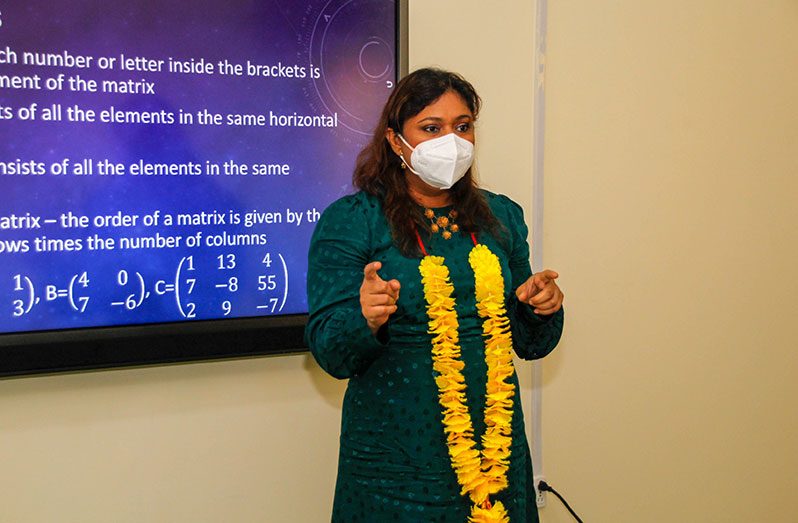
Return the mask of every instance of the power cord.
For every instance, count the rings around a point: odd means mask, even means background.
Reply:
[[[564,505],[571,515],[575,518],[578,523],[583,523],[582,519],[578,516],[563,497],[553,488],[548,484],[542,480],[538,484],[538,490],[542,492],[550,492],[556,496]]]

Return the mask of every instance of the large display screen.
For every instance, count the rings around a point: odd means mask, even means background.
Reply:
[[[129,0],[124,2],[28,0],[0,3],[0,334],[0,339],[24,340],[10,334],[50,333],[48,344],[35,350],[55,350],[53,334],[125,326],[167,325],[249,318],[288,317],[306,314],[307,246],[316,221],[327,204],[351,191],[351,175],[356,155],[370,137],[380,111],[397,78],[397,6],[390,0],[263,1]]]

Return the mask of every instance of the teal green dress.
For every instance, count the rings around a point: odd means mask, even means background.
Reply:
[[[406,257],[395,247],[379,199],[361,192],[335,201],[322,215],[311,241],[307,284],[310,315],[306,335],[310,349],[321,367],[331,375],[349,381],[343,404],[339,462],[332,521],[344,523],[371,522],[466,522],[472,505],[467,497],[462,495],[449,459],[431,356],[431,343],[418,259]],[[563,310],[545,318],[534,314],[529,306],[516,301],[514,290],[531,275],[527,231],[521,208],[507,197],[484,192],[492,210],[505,229],[502,239],[483,232],[476,237],[500,258],[515,351],[520,358],[533,359],[547,355],[558,343],[563,327]],[[477,441],[485,429],[483,415],[486,375],[481,321],[476,312],[473,275],[467,258],[474,244],[470,235],[457,234],[447,241],[439,235],[423,238],[427,252],[445,258],[454,288],[468,403]],[[505,504],[512,523],[538,522],[531,463],[520,400],[516,395],[512,425],[513,439],[507,489],[491,498]],[[359,295],[364,266],[374,260],[383,263],[379,275],[385,280],[396,279],[402,284],[397,309],[378,336],[372,335],[360,310]],[[445,215],[450,208],[435,209],[438,215]]]

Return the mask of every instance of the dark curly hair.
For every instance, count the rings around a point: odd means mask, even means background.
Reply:
[[[476,120],[482,102],[472,85],[458,74],[434,68],[425,68],[413,72],[400,80],[386,103],[370,143],[358,155],[353,176],[353,185],[359,189],[376,196],[382,201],[384,212],[390,225],[395,243],[405,256],[420,256],[421,252],[416,240],[415,231],[424,231],[431,236],[429,221],[424,218],[422,211],[410,196],[406,180],[407,173],[401,168],[401,161],[393,151],[385,137],[388,129],[400,134],[406,120],[416,115],[447,92],[452,91],[461,96]],[[465,174],[450,190],[451,202],[458,212],[458,224],[463,235],[486,230],[496,232],[501,228],[483,195],[479,190],[471,167]]]

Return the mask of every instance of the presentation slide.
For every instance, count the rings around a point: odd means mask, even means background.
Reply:
[[[355,157],[368,139],[396,79],[395,2],[382,0],[277,1],[100,0],[0,0],[0,333],[11,333],[306,313],[307,245],[323,208],[350,191]]]

